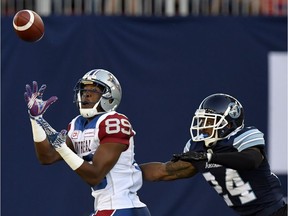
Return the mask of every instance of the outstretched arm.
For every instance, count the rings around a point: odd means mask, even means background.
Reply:
[[[195,168],[191,163],[183,161],[171,162],[173,161],[169,161],[165,163],[157,162],[152,162],[148,163],[140,164],[140,167],[142,171],[144,180],[151,181],[167,181],[185,178],[188,178],[194,176],[197,172]]]
[[[222,165],[228,168],[231,168],[237,170],[252,170],[258,168],[262,162],[264,158],[264,157],[261,152],[261,150],[257,147],[252,147],[239,152],[235,151],[235,152],[214,153],[198,152],[194,152],[192,151],[184,153],[177,155],[177,156],[180,160],[189,162],[193,164],[194,166],[199,167],[203,166],[203,164],[207,162],[212,163],[214,163]]]
[[[252,170],[258,168],[262,162],[264,158],[259,148],[255,147],[253,147],[242,151],[242,152],[222,153],[218,153],[212,154],[211,158],[210,163],[215,163],[223,165],[227,167],[232,168],[238,170]]]
[[[24,98],[27,104],[28,109],[28,113],[30,117],[31,124],[35,150],[36,151],[36,155],[38,159],[41,164],[50,164],[61,159],[60,155],[54,149],[47,138],[46,134],[42,127],[37,123],[37,120],[41,119],[44,113],[49,107],[53,103],[57,100],[57,96],[50,97],[47,101],[43,101],[42,97],[44,92],[46,88],[46,85],[42,85],[38,90],[38,85],[36,81],[33,81],[32,89],[27,83],[26,87],[26,91],[24,94]]]

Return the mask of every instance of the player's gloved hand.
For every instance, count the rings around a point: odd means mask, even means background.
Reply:
[[[212,154],[210,153],[202,152],[198,152],[188,151],[190,152],[186,152],[181,154],[174,154],[173,157],[175,161],[180,160],[189,162],[193,163],[191,162],[202,161],[209,161],[211,157]]]
[[[53,128],[50,125],[45,119],[40,116],[41,117],[39,117],[35,119],[38,124],[42,127],[46,134],[49,141],[53,146],[54,148],[58,147],[60,141],[59,138],[60,134],[62,133],[63,135],[62,130],[60,133],[58,132]],[[65,135],[65,139],[62,135],[60,138],[63,138],[64,140],[64,141],[60,143],[62,143],[66,141],[66,135],[67,131],[65,130],[66,131]]]
[[[50,143],[53,145],[52,146],[56,149],[61,147],[62,145],[66,145],[67,130],[64,129],[62,130],[61,131],[56,133],[56,136],[54,141]]]
[[[210,158],[212,155],[212,153],[200,152],[189,151],[189,152],[178,154],[174,154],[172,159],[170,160],[175,162],[179,160],[189,162],[196,168],[198,172],[205,172],[205,168],[208,161],[209,163]]]
[[[173,154],[171,160],[170,159],[171,162],[175,162],[179,161],[182,154]]]
[[[205,152],[185,152],[187,153],[182,153],[184,154],[180,155],[180,160],[187,161],[187,162],[196,161],[204,160],[206,161],[208,160],[207,155],[207,153]]]
[[[45,84],[41,85],[40,89],[38,91],[38,85],[36,81],[33,81],[33,89],[31,89],[31,86],[27,84],[26,85],[26,91],[24,94],[24,98],[27,104],[28,109],[28,113],[29,113],[31,118],[42,116],[44,113],[52,103],[54,103],[58,98],[55,96],[50,97],[48,100],[44,101],[43,101],[42,97],[44,92],[46,88],[46,86]]]

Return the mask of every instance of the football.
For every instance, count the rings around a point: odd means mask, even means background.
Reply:
[[[44,24],[42,18],[35,12],[31,10],[19,10],[15,15],[13,19],[13,26],[15,31],[19,38],[20,38],[25,41],[30,42],[36,42],[40,40],[44,35]]]

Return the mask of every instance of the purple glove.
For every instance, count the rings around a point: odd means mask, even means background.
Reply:
[[[50,97],[48,100],[44,101],[43,101],[42,97],[45,89],[46,89],[46,85],[44,84],[41,86],[39,90],[38,89],[38,85],[36,81],[33,81],[33,91],[31,90],[31,86],[27,84],[26,85],[26,91],[24,94],[24,98],[27,104],[28,110],[29,113],[32,118],[40,116],[44,114],[44,113],[52,103],[54,103],[58,98],[55,96]]]

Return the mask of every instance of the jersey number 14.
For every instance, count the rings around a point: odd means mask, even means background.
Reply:
[[[226,173],[225,180],[226,188],[230,195],[231,196],[237,196],[242,204],[244,204],[252,201],[256,199],[256,197],[250,186],[249,182],[245,183],[239,175],[237,171],[232,169],[226,169]],[[218,193],[219,195],[223,196],[224,199],[228,206],[233,206],[233,204],[230,199],[228,195],[229,194],[223,194],[223,190],[222,188],[216,180],[214,175],[213,175],[209,172],[203,173],[204,178],[205,177],[206,181],[211,183],[214,187],[214,188]]]

